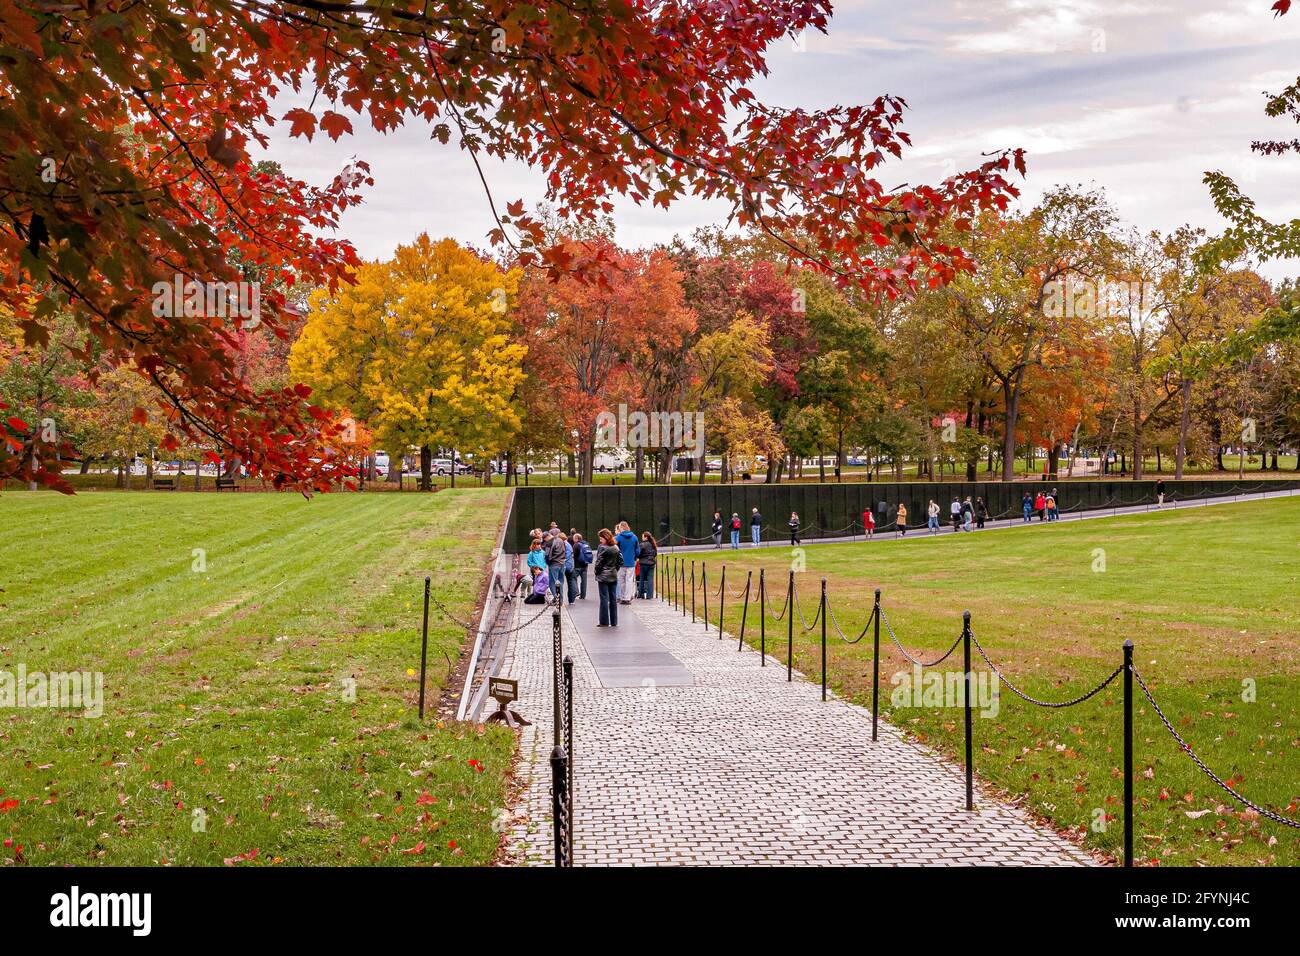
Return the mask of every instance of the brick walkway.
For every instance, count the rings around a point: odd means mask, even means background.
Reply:
[[[1092,858],[1066,840],[1036,825],[1024,813],[976,792],[977,813],[965,813],[962,771],[882,722],[878,742],[871,744],[869,711],[840,700],[820,701],[820,688],[800,678],[787,684],[783,666],[760,667],[758,652],[704,631],[657,599],[620,608],[620,614],[635,615],[696,680],[689,686],[602,687],[585,645],[596,647],[611,633],[601,630],[579,636],[566,610],[562,621],[565,649],[575,661],[575,858],[577,865],[925,865],[1088,865]],[[520,784],[506,841],[508,859],[519,864],[550,864],[551,622],[549,613],[517,635],[508,671],[521,682],[518,710],[535,723],[522,731],[517,777]]]

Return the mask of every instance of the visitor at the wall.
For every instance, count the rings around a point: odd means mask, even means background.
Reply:
[[[741,520],[737,513],[733,513],[730,520],[730,532],[731,548],[738,550],[742,525]]]
[[[542,567],[532,566],[530,569],[533,576],[533,586],[531,592],[524,600],[524,604],[547,604],[547,595],[550,588],[550,581],[546,570]]]
[[[720,548],[723,528],[723,522],[719,512],[715,511],[712,524],[712,536],[714,541],[715,549]]]
[[[561,534],[561,538],[564,540],[566,552],[564,567],[564,581],[567,585],[568,599],[568,604],[572,605],[576,601],[577,591],[575,575],[575,559],[574,546],[568,535]]]
[[[616,545],[613,533],[608,529],[602,528],[598,534],[598,545],[593,568],[600,601],[598,627],[617,626],[619,577],[623,570],[623,555],[620,547]]]
[[[940,527],[939,521],[940,513],[940,508],[936,501],[930,499],[927,509],[927,526],[930,533],[935,534],[939,533]]]
[[[527,559],[527,566],[531,569],[533,568],[546,569],[547,565],[546,557],[543,548],[543,539],[539,536],[532,538],[530,544]]]
[[[967,496],[961,504],[962,530],[968,532],[972,531],[972,525],[974,510],[970,496]]]
[[[1025,491],[1022,500],[1023,520],[1025,524],[1030,522],[1033,508],[1033,500],[1029,492]]]
[[[984,529],[988,511],[987,506],[981,497],[976,497],[975,502],[975,513],[976,525],[978,529]]]
[[[615,539],[622,556],[623,565],[618,572],[619,587],[618,598],[621,603],[630,605],[633,596],[636,578],[635,566],[639,548],[636,534],[631,531],[627,522],[619,522],[617,535]]]
[[[907,517],[908,513],[904,503],[900,502],[896,514],[895,524],[899,535],[905,536],[907,528]]]
[[[574,556],[574,575],[575,583],[578,589],[578,598],[585,601],[587,588],[587,569],[594,559],[593,553],[588,543],[580,533],[575,532],[573,536]]]
[[[1165,494],[1165,483],[1163,479],[1159,479],[1156,483],[1155,490],[1157,501],[1157,506],[1162,507],[1164,502]]]
[[[651,599],[654,595],[654,577],[657,560],[657,541],[648,531],[642,533],[638,553],[638,597],[644,599]]]
[[[1040,522],[1044,520],[1046,515],[1046,498],[1043,492],[1039,491],[1034,498],[1033,506],[1038,518]]]
[[[960,530],[962,511],[962,506],[959,498],[955,496],[949,508],[950,518],[952,525],[953,531],[956,532]]]
[[[875,521],[873,512],[869,508],[862,511],[862,520],[865,537],[872,539],[875,528]]]
[[[750,521],[752,541],[756,547],[760,542],[762,523],[762,517],[757,508],[752,508],[752,513]]]
[[[796,512],[792,512],[788,524],[791,539],[790,543],[792,547],[799,545],[799,541],[798,534],[800,526],[800,520]]]
[[[557,600],[561,598],[561,589],[564,576],[564,569],[566,558],[566,549],[562,534],[553,521],[545,545],[547,568],[551,586]]]

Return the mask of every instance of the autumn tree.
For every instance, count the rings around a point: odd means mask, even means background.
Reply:
[[[507,272],[447,238],[436,242],[423,233],[410,245],[399,246],[392,261],[361,266],[354,285],[319,290],[311,296],[311,313],[290,355],[290,369],[336,411],[362,420],[396,457],[412,446],[421,448],[421,487],[431,487],[431,451],[447,447],[485,458],[505,449],[521,424],[512,398],[523,377],[522,363],[527,346],[509,340],[510,322],[507,313],[516,299],[519,272]]]
[[[454,10],[407,4],[322,3],[317,0],[214,0],[201,11],[157,0],[108,7],[85,0],[53,5],[37,0],[4,0],[0,117],[0,249],[13,268],[3,295],[31,342],[44,341],[53,315],[70,309],[115,365],[135,365],[157,385],[181,432],[215,443],[279,485],[326,489],[337,477],[320,452],[337,425],[299,389],[256,390],[241,380],[226,347],[232,324],[221,314],[160,314],[153,308],[156,283],[239,281],[238,262],[257,264],[269,291],[262,322],[281,330],[284,288],[328,286],[332,295],[360,264],[351,245],[328,235],[371,179],[365,162],[351,163],[324,185],[258,169],[249,150],[268,145],[268,127],[284,121],[294,137],[341,139],[361,120],[386,133],[411,120],[427,123],[437,141],[457,141],[482,177],[484,159],[514,159],[541,171],[549,199],[573,222],[608,212],[616,194],[666,207],[686,194],[722,204],[741,226],[753,226],[793,246],[845,282],[897,293],[923,281],[948,281],[971,263],[964,251],[933,240],[944,220],[1004,206],[1014,191],[1005,176],[1023,163],[1019,152],[999,153],[939,184],[892,191],[876,177],[911,142],[901,127],[906,104],[894,95],[818,111],[775,108],[759,100],[751,87],[767,73],[766,48],[806,29],[826,30],[829,0],[740,0],[717,12],[683,4],[624,4],[596,0],[538,4],[475,0]],[[499,223],[491,238],[556,274],[602,270],[601,250],[544,245],[542,227],[518,200],[499,204],[488,194]],[[913,250],[904,260],[882,269],[870,248],[904,238]],[[282,114],[283,95],[308,94]],[[25,467],[8,456],[5,469]]]

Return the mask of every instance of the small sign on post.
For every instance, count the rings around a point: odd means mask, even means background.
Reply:
[[[512,728],[531,725],[529,721],[510,710],[508,705],[518,699],[518,681],[514,679],[501,677],[490,677],[488,691],[490,696],[498,702],[498,709],[487,718],[487,722],[498,722],[503,723]]]

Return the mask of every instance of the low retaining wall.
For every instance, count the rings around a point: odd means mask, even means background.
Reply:
[[[900,501],[908,507],[909,527],[924,526],[928,501],[933,498],[946,514],[953,497],[984,497],[992,519],[1021,514],[1022,494],[1057,489],[1058,506],[1062,514],[1155,502],[1156,479],[1103,481],[1087,480],[988,482],[881,482],[769,484],[707,484],[517,487],[505,537],[507,551],[526,552],[531,528],[546,528],[554,520],[564,531],[574,527],[594,542],[596,532],[624,520],[638,533],[649,529],[663,546],[709,541],[714,510],[728,520],[733,512],[739,514],[743,524],[742,539],[748,541],[751,509],[757,507],[763,518],[762,541],[788,538],[787,522],[792,511],[798,512],[802,521],[801,539],[844,536],[862,530],[862,510],[874,511],[878,530],[890,529]],[[1226,480],[1166,480],[1166,500],[1177,501],[1300,488],[1300,479]]]

